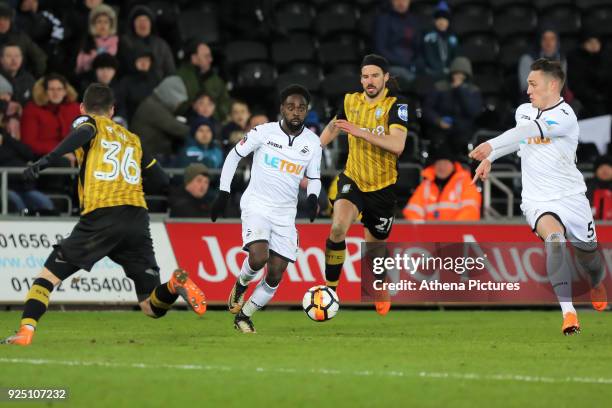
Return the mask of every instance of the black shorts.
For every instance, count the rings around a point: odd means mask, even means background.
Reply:
[[[133,280],[139,300],[144,300],[160,283],[159,268],[156,263],[149,226],[149,217],[148,212],[145,208],[133,206],[118,206],[98,209],[82,216],[70,235],[55,246],[45,265],[52,273],[62,280],[67,278],[80,269],[90,271],[96,262],[107,256],[113,261],[122,266],[127,277]]]
[[[337,196],[335,200],[345,199],[353,203],[362,214],[362,223],[374,237],[380,240],[387,239],[391,231],[396,207],[396,197],[393,184],[382,189],[370,192],[362,192],[354,181],[348,177],[344,173],[340,173],[337,183]]]

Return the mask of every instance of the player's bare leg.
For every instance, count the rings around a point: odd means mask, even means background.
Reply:
[[[563,319],[562,332],[565,336],[580,333],[580,326],[578,320],[576,311],[573,306],[572,299],[572,280],[571,271],[567,254],[567,245],[564,233],[564,226],[552,215],[546,214],[539,219],[536,228],[537,234],[545,240],[546,264],[547,274],[562,309]]]
[[[235,283],[230,293],[228,300],[228,310],[233,314],[239,313],[244,303],[244,297],[250,283],[264,267],[268,260],[269,254],[267,241],[252,242],[248,247],[249,255],[245,259],[242,265],[240,274]]]
[[[383,257],[387,255],[385,243],[385,240],[380,240],[373,236],[367,228],[365,230],[365,239],[366,243],[371,244],[368,249],[373,253],[368,254],[369,257]],[[383,316],[387,314],[391,307],[390,297],[387,290],[377,290],[375,293],[375,303],[376,311],[379,315]],[[386,273],[380,277],[385,281],[388,279]]]
[[[590,252],[584,251],[578,248],[575,248],[576,263],[578,267],[583,269],[590,277],[591,290],[590,295],[592,304],[594,309],[598,311],[602,311],[606,309],[608,304],[606,289],[602,282],[605,276],[605,271],[599,251]]]
[[[325,265],[325,271],[326,285],[332,289],[336,290],[346,254],[346,246],[345,239],[347,231],[358,216],[359,212],[357,207],[351,201],[344,199],[339,199],[334,202],[332,224],[329,237],[326,242],[326,247],[325,254],[326,258]]]
[[[25,346],[30,345],[33,339],[38,321],[46,311],[48,306],[50,294],[62,281],[45,267],[42,271],[36,278],[26,297],[25,303],[19,330],[13,335],[1,341],[2,344],[11,344]]]

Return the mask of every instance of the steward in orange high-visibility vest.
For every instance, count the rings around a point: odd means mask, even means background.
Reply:
[[[469,171],[463,168],[459,162],[454,162],[446,158],[439,158],[431,165],[423,170],[422,174],[423,180],[414,193],[403,210],[404,217],[409,220],[470,221],[480,219],[481,195],[476,186],[471,184],[472,177]]]

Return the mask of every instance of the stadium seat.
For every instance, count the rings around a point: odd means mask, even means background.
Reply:
[[[367,48],[372,42],[372,34],[374,30],[374,24],[375,12],[370,12],[366,13],[362,12],[358,21],[356,30],[362,37],[365,40]]]
[[[320,87],[320,83],[319,78],[311,76],[298,74],[286,73],[278,76],[276,82],[277,88],[279,91],[291,84],[298,84],[303,86],[308,89],[312,93],[317,93]]]
[[[495,37],[491,35],[478,34],[470,36],[462,40],[462,54],[470,59],[473,64],[491,64],[496,63],[499,51],[499,46]]]
[[[322,77],[322,71],[321,67],[317,64],[309,62],[309,63],[304,62],[300,63],[296,63],[292,64],[285,69],[280,71],[283,73],[291,73],[304,75],[311,76],[318,78]]]
[[[314,17],[314,9],[308,2],[300,1],[291,1],[283,3],[276,8],[273,13],[274,26],[277,32],[286,35],[295,31],[310,31]]]
[[[337,64],[330,66],[328,70],[324,71],[326,74],[329,73],[340,73],[352,75],[356,74],[360,72],[360,68],[359,64],[353,63],[344,63],[340,64]]]
[[[483,95],[492,95],[490,94],[498,95],[502,92],[503,86],[503,82],[502,78],[497,75],[491,74],[486,75],[478,75],[473,78],[473,82],[478,86],[480,90]]]
[[[583,28],[586,32],[594,33],[603,37],[608,37],[612,36],[612,4],[608,7],[604,8],[596,8],[586,12],[585,13],[582,20]]]
[[[238,87],[245,88],[261,88],[270,89],[275,87],[276,71],[271,65],[265,62],[250,62],[241,66],[237,74],[236,83]]]
[[[594,143],[578,143],[576,154],[577,162],[579,164],[590,163],[594,163],[599,156],[598,149]]]
[[[521,5],[529,5],[533,2],[530,0],[489,0],[490,6],[496,10],[496,11],[499,10],[503,9],[507,7]]]
[[[575,6],[575,0],[534,0],[533,3],[534,7],[540,12],[545,11],[543,10],[553,9],[557,7],[570,6]]]
[[[341,98],[347,93],[361,91],[360,77],[357,73],[353,75],[338,73],[334,73],[327,75],[321,84],[321,93],[328,99],[330,106],[337,107]]]
[[[490,32],[493,24],[493,15],[489,8],[485,5],[467,5],[461,8],[461,10],[453,13],[451,19],[451,30],[461,37],[468,34]]]
[[[521,56],[531,51],[534,46],[534,40],[529,36],[515,36],[510,38],[501,45],[499,56],[499,61],[503,69],[507,72],[516,72],[519,60]]]
[[[355,7],[349,3],[340,2],[338,3],[331,3],[322,10],[319,11],[315,20],[315,31],[318,38],[323,40],[332,38],[335,34],[340,33],[355,32],[357,28],[357,15]]]
[[[576,0],[576,6],[580,9],[584,11],[595,9],[602,7],[607,7],[612,6],[612,1],[610,0]]]
[[[378,6],[380,2],[379,0],[355,0],[354,3],[358,5],[362,10],[369,10]]]
[[[421,74],[423,75],[418,75],[412,85],[414,89],[413,90],[419,100],[424,100],[427,96],[433,89],[435,81],[432,77],[426,74]]]
[[[166,24],[170,22],[175,22],[179,14],[179,6],[173,2],[161,0],[156,0],[147,3],[147,7],[149,7],[156,17],[156,22],[162,22]]]
[[[235,41],[227,44],[224,51],[226,66],[233,71],[237,65],[252,61],[266,61],[268,58],[268,51],[266,45],[262,43],[251,41]]]
[[[315,59],[315,49],[312,41],[296,41],[290,40],[288,41],[278,41],[273,43],[271,47],[271,61],[279,69],[285,66],[298,62],[307,62]]]
[[[322,43],[319,48],[318,52],[319,56],[319,60],[327,71],[332,71],[335,65],[342,64],[358,64],[360,56],[356,47],[336,42],[330,42],[326,43]]]
[[[580,38],[580,34],[566,34],[561,36],[560,43],[562,53],[566,55],[571,52],[575,50],[579,45]]]
[[[578,33],[580,31],[581,23],[580,14],[576,8],[572,6],[564,6],[561,5],[553,7],[540,14],[539,25],[542,27],[554,27],[557,32],[561,35]]]
[[[399,209],[403,209],[412,194],[421,182],[421,177],[422,167],[415,163],[398,163],[398,179],[395,188],[397,199],[397,206]]]
[[[495,13],[494,22],[494,30],[501,38],[519,34],[529,34],[535,32],[537,28],[537,16],[535,10],[529,6],[513,5],[505,8]]]
[[[430,19],[432,18],[434,10],[436,9],[439,0],[412,0],[410,7],[410,12]]]
[[[181,41],[186,42],[190,39],[196,38],[204,41],[210,45],[214,45],[218,43],[220,39],[219,31],[217,22],[218,20],[216,14],[201,10],[187,10],[180,13],[178,17],[178,25]]]
[[[450,7],[453,14],[456,12],[460,11],[464,7],[469,7],[474,5],[489,6],[489,1],[485,0],[449,0],[447,2]]]

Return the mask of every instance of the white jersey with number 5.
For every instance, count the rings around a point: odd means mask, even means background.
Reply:
[[[240,205],[242,211],[255,211],[260,214],[269,216],[281,225],[293,225],[295,221],[300,181],[305,177],[312,179],[320,179],[320,167],[322,150],[319,137],[311,131],[305,128],[298,136],[291,136],[284,132],[279,122],[272,122],[255,127],[234,147],[239,156],[245,157],[254,151],[250,183],[242,196]]]
[[[541,111],[529,103],[523,104],[516,110],[516,120],[517,126],[534,120],[540,132],[519,143],[519,155],[521,159],[522,181],[522,198],[534,201],[549,201],[586,192],[586,186],[582,175],[576,166],[576,152],[579,135],[579,128],[576,116],[571,107],[561,98],[559,102],[552,107]]]

